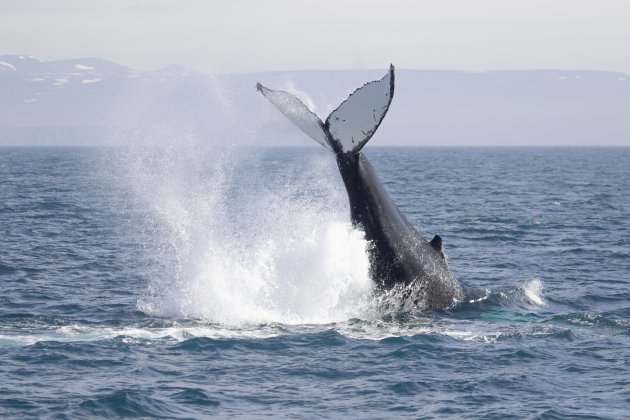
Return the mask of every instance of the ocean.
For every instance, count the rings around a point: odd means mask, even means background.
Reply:
[[[630,148],[378,148],[367,146],[365,152],[397,205],[427,238],[440,234],[451,272],[461,282],[482,292],[478,296],[434,312],[386,313],[375,302],[364,238],[350,224],[347,198],[332,156],[322,148],[273,148],[186,146],[176,147],[78,148],[0,148],[0,417],[9,418],[153,417],[158,418],[250,417],[365,418],[628,418],[630,411]]]

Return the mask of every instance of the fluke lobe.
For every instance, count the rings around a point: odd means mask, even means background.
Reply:
[[[442,249],[442,239],[437,235],[430,241],[426,241],[399,210],[379,181],[372,166],[361,150],[374,134],[388,111],[394,92],[394,65],[382,79],[368,83],[356,90],[330,114],[324,123],[298,99],[287,92],[269,89],[258,83],[256,88],[290,120],[309,136],[335,154],[338,167],[348,194],[353,225],[365,232],[365,238],[370,242],[369,251],[371,275],[385,304],[390,308],[398,310],[428,310],[448,307],[456,300],[462,300],[464,296],[463,287],[450,275]]]

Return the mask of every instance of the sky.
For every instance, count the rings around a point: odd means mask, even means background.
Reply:
[[[100,57],[140,70],[154,70],[174,63],[205,71],[223,73],[313,69],[385,68],[392,61],[398,68],[419,69],[444,69],[476,71],[510,69],[587,69],[616,71],[630,74],[630,0],[360,0],[127,0],[0,0],[0,54],[28,54],[47,60],[86,57]]]

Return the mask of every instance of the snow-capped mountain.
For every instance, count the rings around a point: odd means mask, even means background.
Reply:
[[[271,72],[227,75],[211,75],[179,66],[172,66],[156,71],[137,71],[96,57],[72,60],[42,61],[33,56],[0,55],[0,144],[118,144],[151,139],[162,142],[177,142],[189,138],[260,144],[310,144],[308,139],[299,132],[256,92],[255,85],[259,81],[271,88],[287,90],[295,94],[324,119],[355,88],[386,73],[387,66],[380,70]],[[549,70],[523,71],[468,72],[416,70],[398,70],[396,74],[396,94],[389,112],[371,145],[630,145],[630,76],[614,72]]]
[[[106,125],[101,113],[103,105],[114,105],[121,89],[129,78],[137,77],[137,73],[127,68],[101,59],[91,58],[45,62],[31,56],[0,56],[0,87],[2,94],[0,101],[0,126],[9,127],[75,126],[96,125]]]

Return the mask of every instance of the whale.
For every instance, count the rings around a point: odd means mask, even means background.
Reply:
[[[384,306],[389,309],[403,311],[425,311],[446,308],[463,299],[465,294],[463,286],[451,275],[443,249],[442,237],[436,234],[429,242],[397,207],[379,179],[374,168],[362,151],[367,142],[372,138],[388,111],[394,95],[395,77],[394,65],[390,65],[389,72],[379,80],[372,81],[357,89],[322,121],[317,115],[295,96],[285,91],[269,89],[258,82],[256,86],[258,91],[284,115],[307,135],[334,154],[339,172],[348,195],[351,222],[354,228],[362,230],[368,243],[367,250],[370,263],[370,276],[376,285],[375,290]]]

